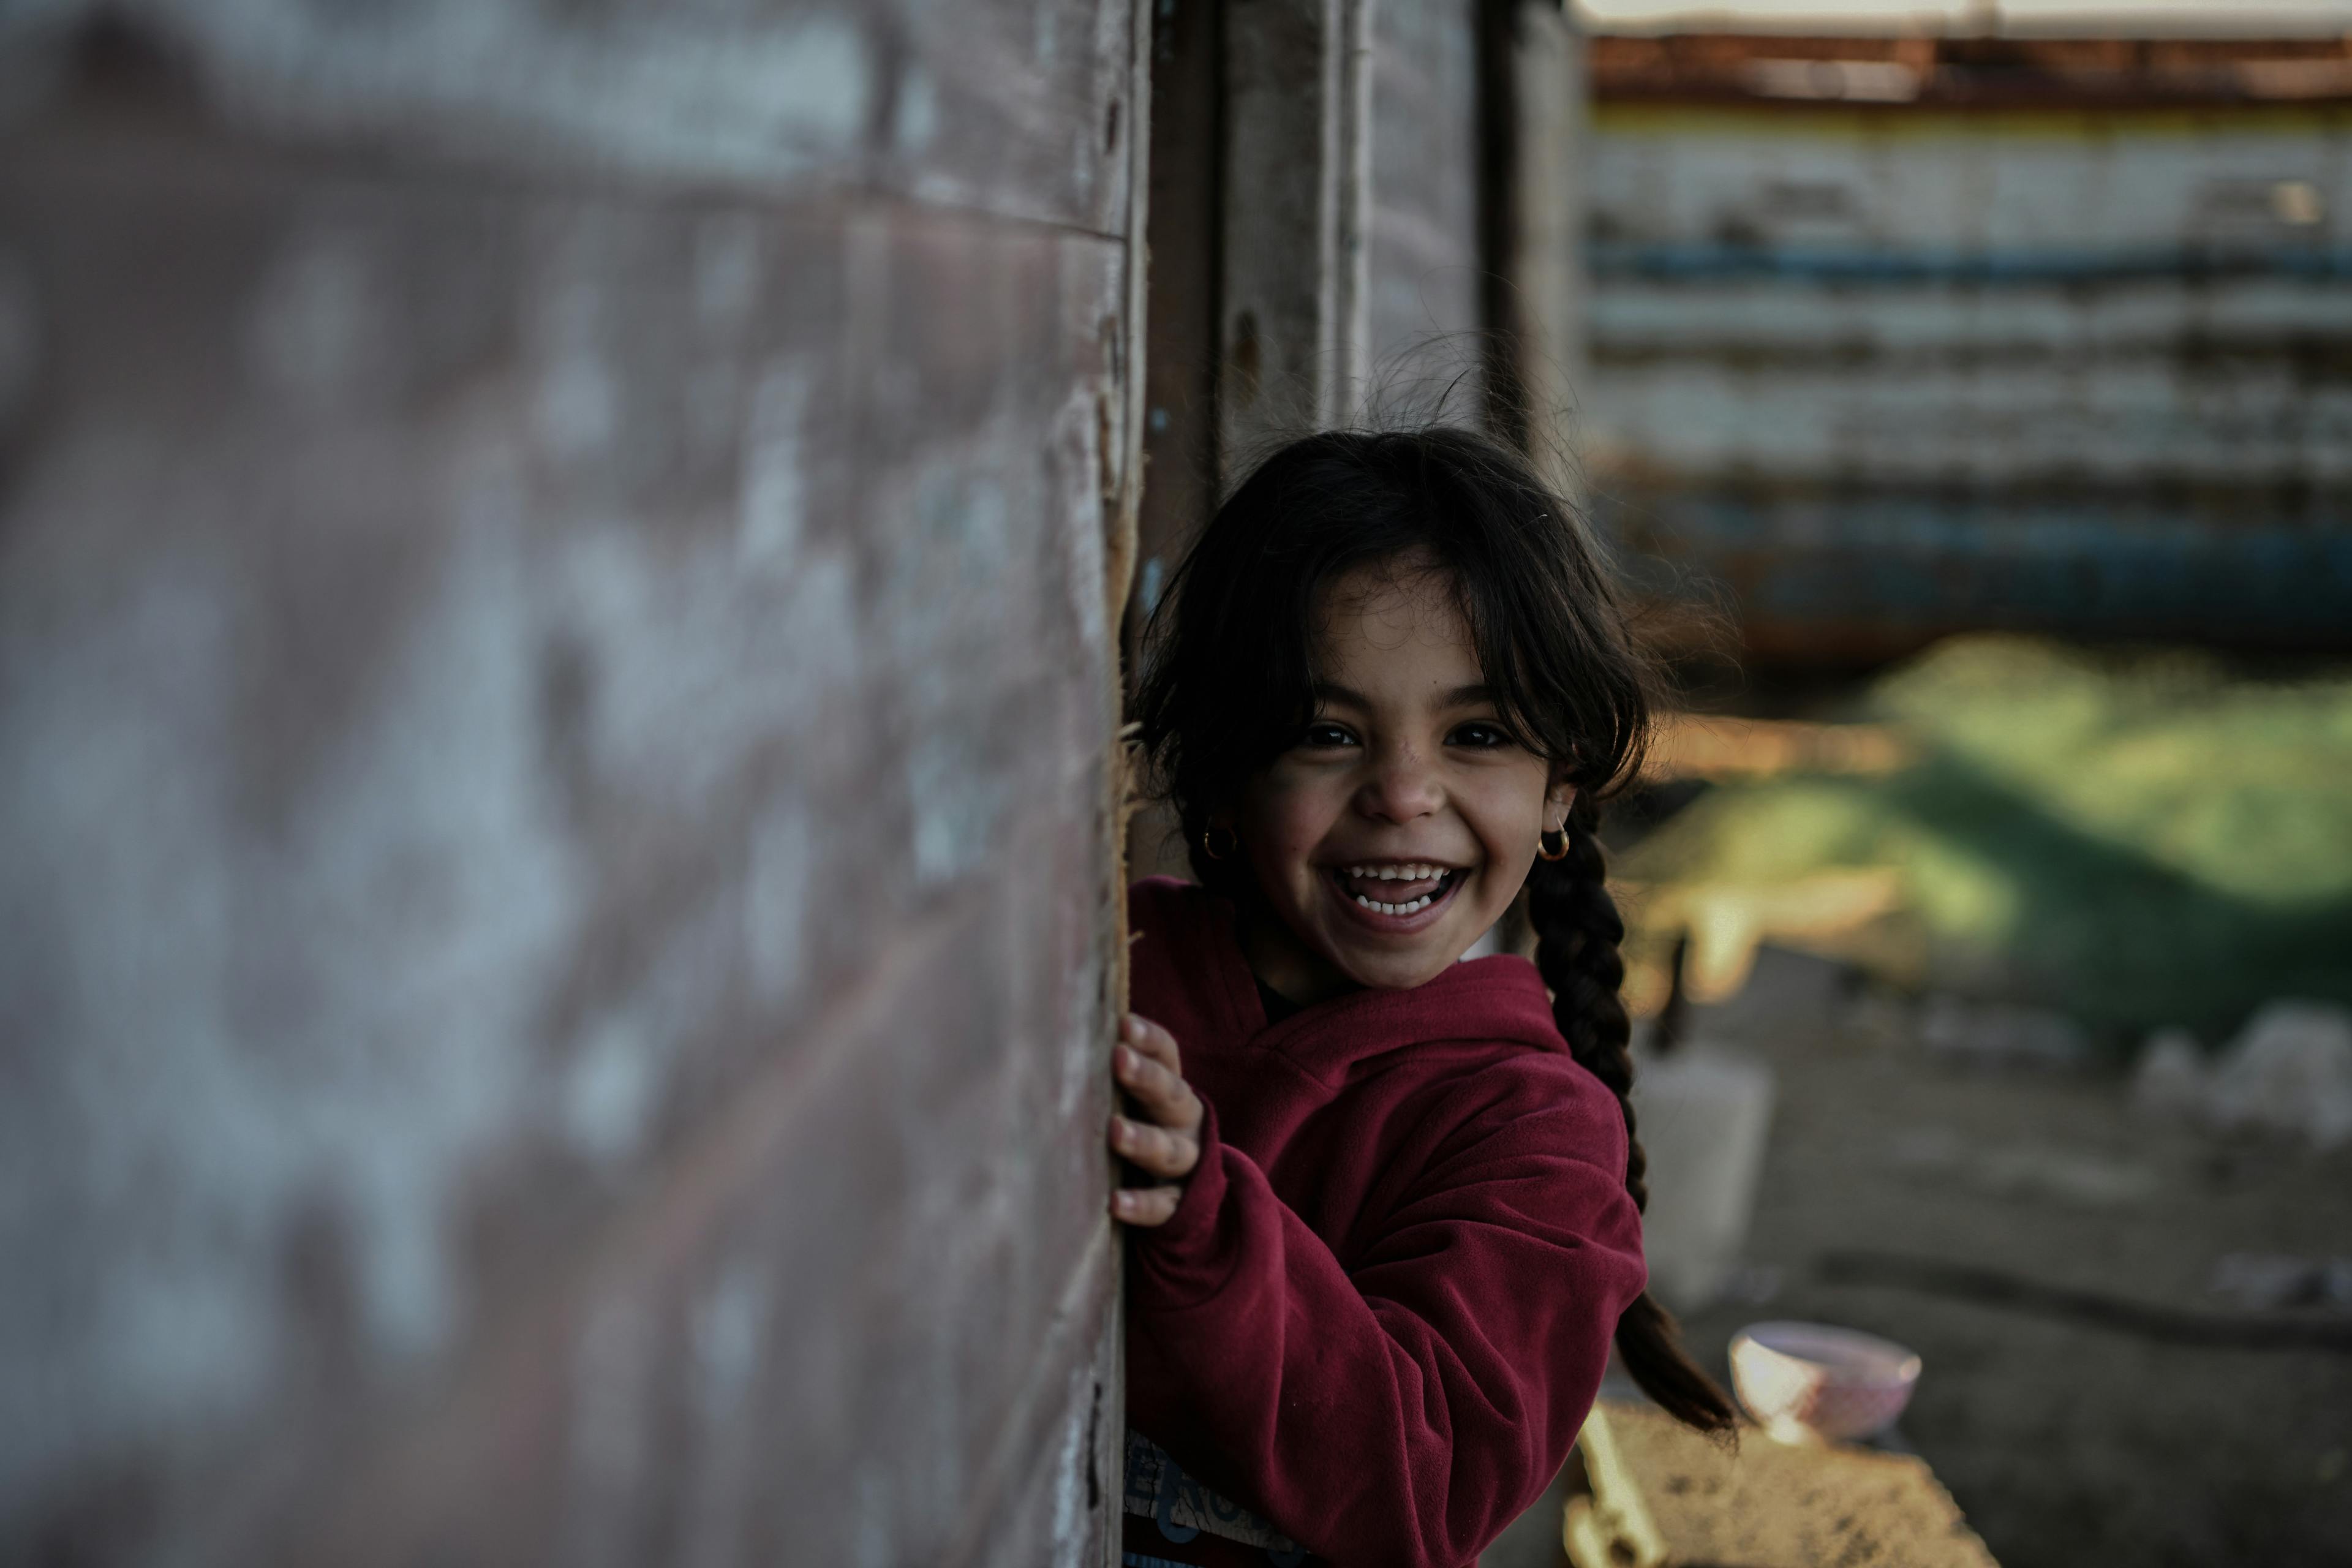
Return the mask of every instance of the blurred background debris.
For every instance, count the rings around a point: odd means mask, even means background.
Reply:
[[[2210,1290],[2247,1308],[2264,1310],[2293,1307],[2322,1306],[2336,1311],[2352,1313],[2352,1258],[2311,1258],[2259,1254],[2228,1254],[2216,1264]]]
[[[1853,1324],[1916,1348],[1926,1367],[1899,1436],[1927,1458],[2004,1563],[2330,1562],[2352,1531],[2352,1355],[2335,1290],[2352,1213],[2352,8],[2331,5],[1581,2],[1591,37],[1586,376],[1577,415],[1592,509],[1635,564],[1687,697],[1614,827],[1633,1003],[1667,1084],[1677,1058],[1738,1060],[1771,1110],[1745,1228],[1720,1252],[1687,1321],[1713,1354],[1764,1304],[1734,1282],[1770,1279],[1769,1315]],[[1662,1255],[1696,1244],[1679,1206],[1721,1184],[1720,1153],[1666,1121],[1651,1170]]]
[[[2184,1028],[2216,1046],[2272,998],[2305,997],[2352,1004],[2352,678],[2322,665],[2302,672],[2235,673],[2217,654],[2189,649],[2099,651],[2011,635],[1953,638],[1830,700],[1860,721],[1872,756],[1909,760],[1864,773],[1839,754],[1828,764],[1730,770],[1625,851],[1616,864],[1631,887],[1636,999],[1658,1005],[1675,940],[1689,931],[1696,994],[1720,996],[1763,939],[1837,957],[1891,986],[2053,1008],[2119,1051],[2163,1027]],[[1995,1048],[2004,1032],[2024,1049],[2065,1054],[2053,1021],[1972,1022],[1941,1004],[1929,1037],[1954,1048]],[[1707,721],[1685,719],[1670,746],[1667,778],[1686,776],[1682,735],[1707,732]]]
[[[2315,1147],[2303,1132],[2143,1111],[2120,1065],[2097,1059],[2071,1069],[1955,1059],[1921,1037],[1926,1007],[1885,1008],[1873,981],[1836,962],[1766,944],[1745,988],[1721,1004],[1692,1005],[1685,1036],[1695,1045],[1738,1051],[1773,1075],[1772,1121],[1740,1257],[1778,1286],[1764,1301],[1727,1289],[1684,1319],[1695,1344],[1712,1357],[1759,1316],[1843,1323],[1895,1340],[1920,1353],[1925,1367],[1898,1436],[1927,1461],[2002,1563],[2331,1562],[2347,1520],[2344,1455],[2352,1452],[2352,1319],[2333,1292],[2352,1220],[2352,1150]]]

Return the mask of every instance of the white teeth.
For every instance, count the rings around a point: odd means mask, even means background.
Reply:
[[[1346,875],[1363,880],[1390,880],[1393,879],[1420,880],[1434,879],[1446,874],[1447,868],[1426,864],[1409,865],[1358,866],[1346,868]]]
[[[1358,895],[1356,900],[1360,905],[1375,911],[1393,916],[1409,915],[1427,907],[1434,901],[1433,895],[1424,895],[1415,900],[1402,903],[1389,903],[1373,900],[1362,895]]]

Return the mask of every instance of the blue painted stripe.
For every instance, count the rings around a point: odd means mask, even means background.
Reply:
[[[1654,496],[1631,508],[1604,496],[1597,509],[1604,523],[1634,538],[1627,567],[1654,588],[1674,591],[1676,570],[1732,586],[1745,616],[1782,623],[1972,624],[2108,636],[2192,636],[2352,647],[2352,516],[2314,517],[2298,525],[2206,522],[2128,509],[2063,510],[2029,504],[1863,497],[1781,504],[1718,494]]]
[[[1587,246],[1588,263],[1595,277],[1674,282],[1753,280],[1871,285],[1958,284],[2003,287],[2137,281],[2271,278],[2322,282],[2352,282],[2352,250],[2276,247],[2207,248],[2163,247],[2103,250],[1986,251],[1846,247],[1791,247],[1699,243],[1638,244],[1596,240]]]

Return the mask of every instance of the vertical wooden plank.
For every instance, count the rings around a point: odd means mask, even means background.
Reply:
[[[1149,479],[1140,500],[1138,577],[1129,605],[1130,638],[1157,606],[1167,576],[1217,500],[1216,413],[1222,213],[1220,178],[1223,6],[1208,4],[1168,4],[1156,6],[1152,19],[1150,173],[1148,340],[1143,374],[1146,416],[1141,438]]]
[[[1219,490],[1217,397],[1222,211],[1220,159],[1224,5],[1167,3],[1155,5],[1151,18],[1148,334],[1142,379],[1144,471],[1138,520],[1137,568],[1124,615],[1129,683],[1139,672],[1144,628],[1190,542],[1217,504]],[[1131,875],[1181,872],[1182,857],[1171,851],[1164,814],[1148,806],[1133,816],[1127,846]]]
[[[1487,211],[1490,424],[1524,446],[1566,494],[1580,494],[1582,474],[1570,451],[1575,405],[1585,376],[1583,211],[1580,166],[1585,136],[1583,44],[1566,12],[1545,0],[1486,0],[1481,20],[1488,147],[1482,172]]]
[[[1368,232],[1368,384],[1366,391],[1375,420],[1396,425],[1440,417],[1474,424],[1483,416],[1481,327],[1486,265],[1481,247],[1481,102],[1477,0],[1380,0],[1370,36],[1374,154],[1370,181],[1372,211]]]
[[[1367,332],[1363,241],[1369,214],[1369,0],[1234,0],[1224,17],[1224,133],[1220,302],[1219,462],[1227,479],[1272,440],[1346,419],[1361,378]]]
[[[1113,666],[1099,689],[1107,716],[1105,815],[1100,834],[1106,863],[1104,925],[1110,934],[1108,1023],[1117,1030],[1129,1008],[1128,827],[1140,785],[1125,723],[1124,616],[1134,590],[1146,470],[1144,442],[1150,398],[1145,378],[1150,331],[1151,186],[1154,57],[1151,0],[1127,0],[1126,100],[1130,106],[1123,150],[1127,162],[1129,196],[1123,259],[1124,293],[1118,381],[1118,410],[1114,486],[1106,488],[1111,533],[1102,591]],[[1108,1295],[1087,1369],[1093,1386],[1086,1464],[1092,1502],[1100,1505],[1092,1555],[1102,1568],[1121,1568],[1124,1483],[1125,1426],[1123,1249],[1116,1227],[1105,1222]],[[1098,1141],[1105,1118],[1099,1112],[1077,1131]],[[1105,1053],[1097,1054],[1098,1078],[1107,1078]]]

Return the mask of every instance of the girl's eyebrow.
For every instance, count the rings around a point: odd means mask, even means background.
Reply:
[[[1350,706],[1360,709],[1370,707],[1369,701],[1360,693],[1347,687],[1324,681],[1315,681],[1311,687],[1311,693],[1318,703]]]
[[[1441,696],[1439,706],[1446,709],[1496,704],[1496,694],[1493,686],[1483,683],[1475,683],[1455,688]],[[1318,681],[1311,686],[1312,696],[1320,703],[1367,709],[1372,706],[1364,696],[1351,689],[1333,683]]]

